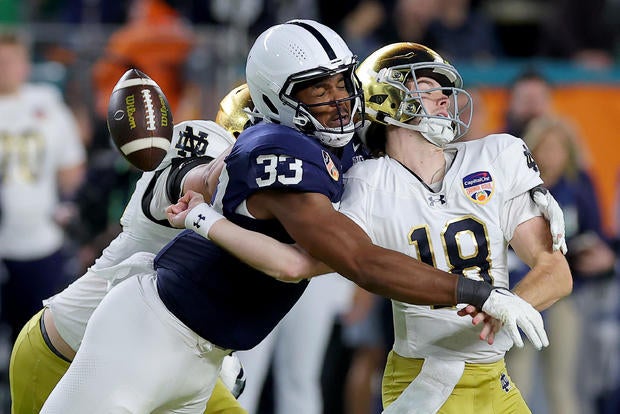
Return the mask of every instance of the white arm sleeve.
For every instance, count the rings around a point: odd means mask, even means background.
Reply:
[[[527,191],[506,202],[501,212],[501,222],[502,230],[507,242],[509,242],[512,238],[515,230],[518,225],[534,217],[542,215],[539,209],[531,198]]]

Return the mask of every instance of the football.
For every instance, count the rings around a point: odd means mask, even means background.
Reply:
[[[143,171],[152,171],[158,166],[165,156],[169,148],[173,132],[173,123],[172,114],[167,99],[158,84],[146,74],[137,69],[129,69],[119,80],[113,89],[108,106],[107,121],[108,129],[114,143],[123,156],[134,166]]]

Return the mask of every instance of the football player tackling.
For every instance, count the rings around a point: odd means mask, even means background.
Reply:
[[[522,299],[486,282],[438,270],[406,255],[373,245],[362,229],[333,208],[340,202],[343,190],[342,174],[361,156],[356,154],[357,144],[352,141],[356,116],[363,115],[361,86],[353,71],[357,62],[345,43],[333,30],[313,21],[293,21],[273,27],[260,35],[249,54],[245,73],[253,101],[266,122],[247,128],[236,141],[221,175],[214,204],[230,221],[287,242],[295,241],[312,255],[368,290],[407,302],[429,305],[454,305],[467,302],[504,322],[504,328],[515,341],[521,341],[517,327],[521,328],[538,348],[548,344],[540,314]],[[208,235],[209,224],[213,222],[208,206],[202,204],[188,213],[186,223],[196,231],[185,231],[162,249],[155,259],[155,270],[132,276],[109,292],[92,316],[73,363],[43,406],[42,413],[125,412],[139,413],[158,412],[202,413],[215,383],[223,358],[233,350],[252,348],[267,335],[302,294],[308,282],[283,283],[249,267],[201,236]]]
[[[230,133],[240,133],[248,119],[247,114],[242,120],[239,116],[241,108],[236,112],[219,111],[217,119],[226,129],[210,121],[185,121],[175,126],[173,140],[167,155],[154,172],[144,172],[120,220],[124,230],[104,251],[102,255],[88,271],[63,291],[45,301],[45,308],[32,317],[19,334],[12,351],[10,363],[10,388],[13,414],[28,414],[39,411],[50,392],[68,368],[80,344],[90,316],[111,287],[123,280],[123,276],[114,271],[119,263],[138,252],[157,252],[181,230],[169,227],[164,209],[186,191],[197,192],[208,199],[215,189],[218,172],[213,172],[213,159],[228,151],[234,140]],[[270,238],[240,228],[225,221],[218,226],[225,228],[213,240],[236,251],[244,259],[245,244],[260,245],[266,253],[272,245],[278,260],[265,263],[266,256],[249,256],[250,263],[266,273],[281,278],[298,277],[317,272],[317,263],[289,245],[283,245]],[[206,410],[210,414],[229,413],[245,413],[226,386],[237,396],[244,384],[235,382],[237,371],[223,370],[222,375],[228,379],[227,383],[218,382]],[[233,91],[221,103],[222,108],[231,106]],[[150,265],[149,256],[137,256],[133,264],[141,257],[145,266]],[[236,361],[232,356],[225,361],[234,369]],[[260,237],[256,242],[252,237]]]
[[[571,291],[573,280],[562,252],[553,252],[549,228],[528,192],[542,183],[537,167],[523,141],[510,135],[501,134],[461,143],[454,141],[464,134],[472,112],[471,97],[462,87],[462,79],[457,70],[432,50],[416,43],[396,43],[382,48],[370,55],[356,70],[364,88],[367,113],[372,121],[363,136],[375,158],[353,166],[345,177],[345,191],[340,210],[364,229],[375,244],[412,256],[439,269],[489,282],[508,295],[507,249],[509,245],[532,269],[514,292],[539,309],[544,309]],[[468,307],[460,311],[453,307],[424,306],[393,300],[395,341],[383,377],[383,401],[386,413],[433,413],[452,414],[530,413],[528,407],[506,372],[503,356],[514,342],[503,328],[487,341],[480,341],[478,328],[461,316],[474,309]]]

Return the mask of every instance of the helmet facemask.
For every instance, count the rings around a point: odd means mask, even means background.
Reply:
[[[361,84],[354,71],[355,63],[351,63],[331,70],[320,68],[294,74],[286,80],[279,95],[281,102],[294,109],[293,122],[296,128],[305,133],[314,136],[325,145],[332,147],[342,147],[350,141],[355,131],[360,125],[355,122],[364,118],[364,107],[363,92]],[[348,94],[345,98],[310,104],[303,103],[295,96],[297,92],[319,81],[320,79],[336,75],[342,72]],[[327,105],[337,107],[340,121],[340,127],[325,127],[313,114],[313,110]]]
[[[392,95],[397,94],[395,101],[400,103],[393,116],[379,113],[371,114],[384,123],[420,132],[428,141],[437,146],[441,147],[463,136],[469,128],[473,112],[473,105],[471,95],[462,88],[462,79],[456,70],[450,65],[444,63],[428,62],[423,62],[382,68],[376,75],[376,82],[390,85],[393,89]],[[448,97],[449,102],[447,106],[448,116],[434,115],[428,111],[423,102],[423,96],[438,90]],[[428,77],[437,81],[441,87],[431,88],[421,88],[418,81],[419,77]]]

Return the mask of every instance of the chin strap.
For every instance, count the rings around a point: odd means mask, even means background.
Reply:
[[[389,117],[385,117],[384,120],[387,124],[403,128],[420,132],[425,139],[435,145],[442,148],[454,140],[455,136],[452,126],[452,121],[448,119],[431,118],[425,117],[421,120],[420,124],[416,125],[401,122]],[[369,113],[372,110],[368,109]]]

